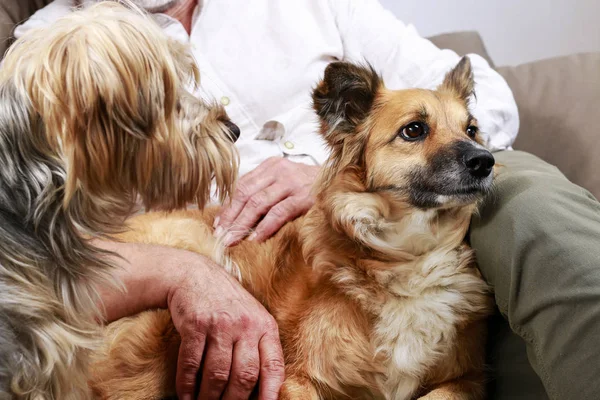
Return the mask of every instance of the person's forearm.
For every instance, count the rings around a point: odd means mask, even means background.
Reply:
[[[189,257],[191,253],[181,250],[161,246],[142,244],[120,243],[105,241],[97,241],[93,243],[98,247],[116,253],[122,258],[116,257],[112,260],[117,267],[114,275],[125,285],[125,291],[118,288],[100,288],[102,303],[101,308],[105,313],[104,318],[109,322],[150,309],[167,308],[169,292],[181,276],[181,272],[185,257]]]

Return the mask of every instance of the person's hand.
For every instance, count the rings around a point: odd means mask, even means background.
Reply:
[[[192,254],[199,259],[182,261],[184,269],[168,294],[168,305],[175,327],[181,336],[176,378],[176,390],[180,400],[191,400],[198,385],[200,389],[198,400],[219,400],[247,399],[258,382],[259,400],[276,400],[285,376],[282,350],[277,325],[274,319],[259,302],[255,299],[233,278],[220,267],[208,259]]]
[[[255,228],[248,240],[262,241],[272,236],[287,222],[307,212],[314,203],[314,199],[310,192],[321,167],[296,163],[280,157],[273,157],[262,162],[256,169],[245,175],[239,181],[234,194],[229,205],[223,208],[215,220],[215,235],[219,236],[226,231],[225,244],[229,246],[244,238],[254,226]]]

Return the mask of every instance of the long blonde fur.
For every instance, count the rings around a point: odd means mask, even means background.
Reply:
[[[91,239],[104,238],[122,229],[123,221],[135,212],[139,198],[145,207],[171,210],[195,203],[202,207],[210,197],[211,183],[215,182],[222,199],[231,189],[237,172],[237,156],[228,126],[229,120],[222,106],[204,103],[190,94],[198,81],[198,70],[186,47],[169,39],[152,19],[137,9],[131,10],[115,2],[103,3],[72,13],[46,28],[32,31],[15,43],[6,56],[0,74],[0,155],[3,165],[0,193],[0,212],[3,218],[0,263],[0,356],[0,394],[15,399],[85,399],[91,396],[87,383],[89,355],[99,344],[100,299],[97,287],[118,284],[106,254],[92,245]]]

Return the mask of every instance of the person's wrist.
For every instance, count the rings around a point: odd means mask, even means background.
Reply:
[[[148,297],[148,307],[167,309],[169,297],[174,287],[178,286],[183,281],[183,268],[184,264],[180,261],[187,255],[181,255],[178,250],[161,246],[153,246],[151,255],[152,261],[144,274],[147,280],[144,284],[144,292]]]
[[[199,276],[208,277],[212,272],[211,270],[213,266],[211,260],[202,255],[188,251],[182,250],[178,250],[174,256],[169,258],[168,262],[165,263],[165,276],[159,284],[164,292],[166,301],[165,308],[170,308],[173,298],[180,290],[184,290],[190,283],[194,281],[194,276]],[[157,279],[162,279],[159,275]]]
[[[105,317],[108,322],[149,309],[167,309],[169,305],[169,299],[172,294],[184,281],[192,267],[200,271],[205,263],[201,262],[202,256],[189,251],[162,246],[146,244],[124,243],[98,241],[94,244],[106,250],[116,253],[121,257],[114,260],[117,267],[117,276],[123,283],[125,287],[125,292],[111,288],[99,288],[106,313]]]
[[[180,290],[188,278],[190,271],[190,266],[192,262],[190,254],[186,253],[178,254],[177,257],[170,259],[167,266],[168,272],[168,278],[161,283],[164,287],[165,295],[166,308],[170,308],[172,301],[178,290]]]

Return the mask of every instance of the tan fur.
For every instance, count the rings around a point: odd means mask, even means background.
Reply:
[[[107,2],[67,16],[52,25],[52,35],[45,29],[34,31],[17,42],[6,57],[4,69],[15,78],[17,86],[27,93],[34,109],[43,116],[46,138],[51,146],[61,149],[67,168],[65,202],[69,202],[78,190],[95,197],[92,206],[110,208],[112,215],[121,208],[124,218],[129,215],[136,196],[140,196],[147,207],[182,208],[191,200],[202,206],[209,197],[210,181],[215,175],[222,200],[235,180],[236,155],[224,123],[228,118],[222,106],[203,104],[188,92],[199,81],[199,72],[186,46],[168,38],[149,17],[127,11],[117,3]],[[176,169],[176,173],[164,173]]]
[[[420,395],[424,399],[483,399],[484,321],[492,306],[490,294],[476,268],[472,252],[463,242],[476,202],[451,199],[437,207],[422,209],[414,206],[404,190],[415,167],[427,168],[435,155],[454,142],[469,140],[464,131],[468,115],[463,98],[456,94],[471,76],[470,71],[453,71],[439,92],[421,90],[391,91],[385,89],[371,70],[340,63],[327,70],[325,79],[315,91],[315,106],[322,120],[322,132],[334,150],[315,188],[317,202],[307,215],[289,223],[265,243],[244,242],[229,250],[228,256],[239,270],[242,284],[265,305],[278,322],[286,362],[286,378],[280,399],[326,399],[359,398],[410,399]],[[169,350],[178,346],[178,340],[165,311],[156,311],[118,323],[106,331],[106,351],[97,355],[97,366],[90,381],[105,399],[155,399],[174,394],[175,371],[159,369],[173,366]],[[138,216],[129,222],[129,231],[119,236],[120,240],[168,245],[212,256],[222,251],[211,233],[215,209]],[[431,131],[427,141],[418,145],[395,138],[400,127],[421,116],[425,106]],[[362,100],[366,91],[372,94],[372,101],[353,103],[357,87]]]
[[[130,10],[115,2],[103,3],[72,13],[46,28],[32,31],[16,42],[7,54],[0,72],[0,141],[3,147],[2,160],[7,163],[1,186],[2,194],[1,215],[10,215],[21,231],[2,238],[2,248],[16,248],[15,243],[24,242],[19,255],[4,251],[0,260],[0,285],[7,297],[0,299],[0,327],[9,326],[11,343],[0,343],[0,354],[7,354],[16,361],[0,360],[0,397],[34,400],[53,399],[85,399],[91,396],[87,385],[89,353],[99,345],[99,286],[118,285],[105,253],[93,246],[89,239],[105,237],[122,229],[125,218],[132,214],[139,200],[148,208],[172,210],[193,202],[201,206],[209,199],[211,183],[215,182],[222,199],[231,191],[237,172],[237,156],[229,129],[229,120],[222,106],[207,104],[188,93],[197,84],[198,72],[186,47],[168,38],[156,23],[141,11]],[[145,383],[155,382],[161,391],[161,383],[153,378]],[[156,351],[170,350],[157,344]]]

